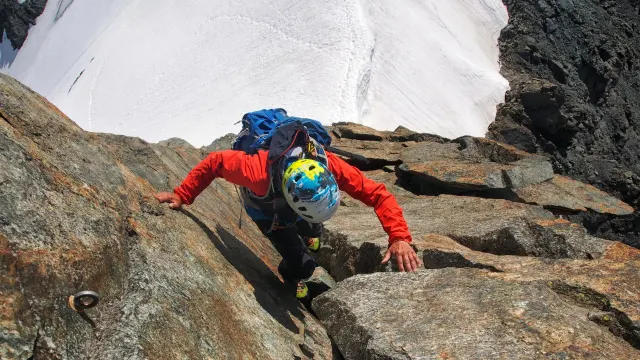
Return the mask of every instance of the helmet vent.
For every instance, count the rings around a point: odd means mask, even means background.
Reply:
[[[303,174],[297,174],[294,179],[295,181],[299,181],[301,179],[302,175]]]
[[[310,215],[304,214],[301,214],[305,217],[311,219],[312,219],[314,218]]]
[[[305,207],[299,207],[298,209],[301,211],[307,211],[307,208]]]
[[[300,200],[298,196],[294,196],[293,198],[293,202],[296,203]]]
[[[315,165],[311,165],[309,168],[309,170],[313,170],[317,167]]]

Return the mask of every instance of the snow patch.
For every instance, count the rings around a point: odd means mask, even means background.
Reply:
[[[399,125],[450,137],[469,134],[482,136],[495,115],[495,107],[502,101],[508,84],[499,74],[497,37],[508,18],[501,0],[409,0],[401,2],[385,0],[329,0],[322,2],[302,2],[291,0],[244,0],[212,2],[205,0],[179,2],[168,0],[108,1],[59,0],[50,1],[12,64],[3,70],[45,96],[86,130],[137,136],[152,142],[178,136],[197,146],[209,144],[213,139],[240,128],[233,124],[246,112],[263,108],[285,107],[291,115],[315,118],[326,124],[339,121],[359,122],[381,129],[393,129]]]
[[[507,15],[505,7],[500,1],[483,0],[427,1],[410,1],[410,6],[398,6],[397,2],[385,0],[365,0],[367,17],[376,39],[376,49],[372,62],[372,75],[369,99],[371,110],[362,119],[363,123],[381,130],[392,130],[398,125],[451,138],[463,135],[484,136],[488,126],[495,118],[496,106],[504,100],[504,94],[508,88],[508,83],[499,73],[497,40],[501,29],[507,24]]]
[[[56,22],[63,16],[67,9],[71,6],[74,1],[75,0],[58,0],[58,5],[56,14],[54,18],[54,22]]]

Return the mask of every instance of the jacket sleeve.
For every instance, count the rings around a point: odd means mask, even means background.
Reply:
[[[232,183],[248,188],[258,195],[262,196],[267,193],[269,185],[268,175],[266,162],[267,158],[267,151],[261,151],[257,154],[253,155],[249,155],[241,151],[229,150],[213,152],[192,169],[180,185],[173,190],[181,199],[183,203],[188,205],[193,203],[197,196],[208,187],[215,178],[223,178]]]
[[[336,178],[339,188],[344,191],[352,197],[362,202],[368,206],[373,207],[385,231],[388,235],[390,245],[397,241],[404,241],[411,242],[412,239],[406,222],[404,218],[402,209],[392,194],[388,192],[384,184],[378,183],[365,177],[363,173],[358,169],[350,165],[343,160],[333,154],[327,152],[330,169]]]

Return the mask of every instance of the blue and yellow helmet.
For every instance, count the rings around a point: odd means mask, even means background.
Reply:
[[[340,192],[336,181],[333,175],[325,165],[318,161],[310,159],[300,159],[289,164],[284,173],[282,185],[283,194],[287,202],[296,213],[309,222],[314,223],[321,223],[327,220],[334,215],[338,208],[340,203]]]

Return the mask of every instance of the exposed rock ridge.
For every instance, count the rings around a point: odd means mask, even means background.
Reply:
[[[501,71],[512,87],[487,134],[490,138],[510,144],[527,151],[548,154],[557,173],[588,183],[621,199],[637,209],[640,197],[640,105],[637,100],[640,96],[640,79],[638,75],[640,39],[640,16],[638,2],[633,0],[603,1],[575,0],[528,0],[518,1],[506,0],[505,4],[510,14],[509,24],[502,32],[499,40]],[[595,213],[584,213],[575,218],[600,235],[640,246],[640,223],[638,214],[624,218],[602,216]]]
[[[14,49],[19,49],[23,44],[27,37],[30,26],[35,25],[37,17],[41,15],[46,5],[47,0],[27,0],[23,2],[15,0],[2,0],[0,3],[0,42],[2,41],[2,37],[5,32]]]

